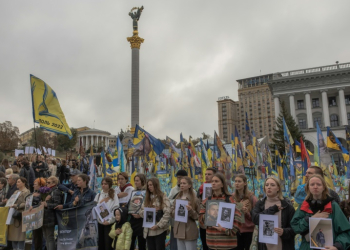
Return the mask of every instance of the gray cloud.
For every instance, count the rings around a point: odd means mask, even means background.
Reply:
[[[201,132],[212,133],[217,129],[217,97],[228,96],[238,101],[236,79],[274,72],[331,64],[338,60],[342,62],[350,61],[349,41],[350,35],[348,31],[350,1],[344,1],[306,1],[152,1],[82,1],[4,1],[0,2],[1,40],[0,47],[1,105],[0,121],[10,120],[23,132],[32,127],[31,102],[29,84],[29,74],[33,74],[47,82],[56,92],[68,123],[71,127],[91,126],[96,119],[96,128],[107,130],[114,134],[130,125],[131,85],[131,49],[125,38],[132,35],[132,21],[128,15],[130,8],[144,4],[145,8],[139,23],[139,33],[145,40],[141,47],[140,60],[140,125],[157,137],[163,138],[167,135],[178,141],[180,131],[186,136],[199,137]]]

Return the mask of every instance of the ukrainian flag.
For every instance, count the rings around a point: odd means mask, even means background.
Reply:
[[[67,135],[72,140],[72,133],[67,123],[63,112],[58,101],[57,96],[53,89],[47,84],[42,80],[30,74],[31,93],[32,99],[32,106],[33,116],[34,122],[39,123],[41,128],[57,133]]]

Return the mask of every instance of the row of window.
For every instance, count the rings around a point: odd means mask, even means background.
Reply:
[[[339,122],[338,115],[334,114],[333,114],[331,115],[330,116],[330,125],[331,127],[335,127],[339,126]],[[302,118],[301,117],[298,121],[300,130],[301,129],[307,129],[307,123],[306,119]],[[321,129],[322,127],[322,118],[320,117],[314,117],[313,120],[314,124],[314,128],[316,128],[316,124],[317,122]],[[347,113],[348,124],[350,124],[350,113]]]
[[[336,97],[328,97],[328,102],[330,107],[334,106],[338,106],[337,105]],[[320,102],[319,98],[313,98],[312,101],[312,108],[316,108],[320,107]],[[304,100],[297,100],[297,109],[305,109],[305,107]],[[346,95],[345,98],[345,105],[350,104],[350,95]]]

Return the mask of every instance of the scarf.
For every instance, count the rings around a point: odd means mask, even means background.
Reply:
[[[265,209],[266,209],[272,206],[277,205],[277,206],[281,206],[281,201],[278,196],[274,197],[271,198],[267,196],[265,203]],[[270,250],[278,250],[282,249],[282,242],[280,237],[278,235],[278,244],[276,245],[270,244],[266,244],[267,249]],[[278,225],[275,225],[275,227],[281,228],[281,216],[282,210],[280,210],[274,215],[278,215]]]
[[[122,193],[123,192],[124,192],[127,187],[131,187],[133,186],[129,183],[128,183],[123,187],[119,187]]]

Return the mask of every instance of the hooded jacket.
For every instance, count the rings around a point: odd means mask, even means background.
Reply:
[[[322,204],[316,206],[312,204],[311,200],[305,200],[299,207],[295,213],[293,218],[291,221],[291,225],[296,234],[302,234],[302,242],[300,246],[300,250],[306,250],[310,249],[310,243],[306,240],[305,236],[307,236],[309,232],[309,218],[313,216],[317,211],[320,211],[330,213],[328,218],[332,219],[333,237],[333,245],[339,250],[344,250],[350,248],[350,225],[347,220],[345,216],[342,212],[338,204],[331,197],[327,197],[327,199],[322,202]]]
[[[127,209],[124,207],[120,207],[120,208],[115,209],[120,211],[121,217],[120,222],[116,221],[113,225],[109,234],[109,235],[113,240],[113,241],[112,245],[113,249],[118,250],[130,249],[131,242],[132,238],[132,232],[131,226],[129,222],[127,222],[128,214]],[[123,229],[122,230],[122,233],[118,235],[114,232],[119,228]]]

